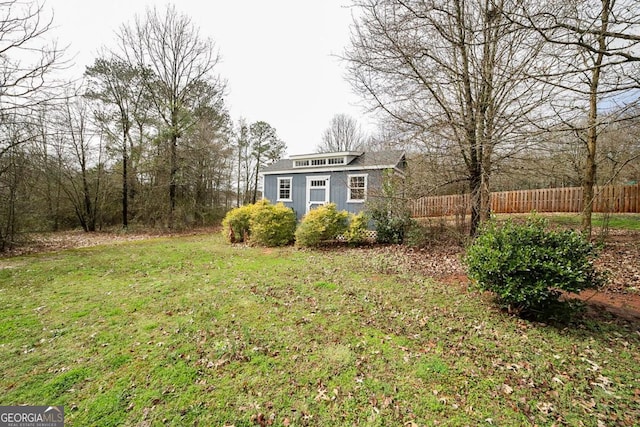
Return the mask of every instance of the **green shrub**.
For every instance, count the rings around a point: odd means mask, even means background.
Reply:
[[[366,213],[372,221],[377,234],[377,241],[381,243],[387,243],[400,244],[404,242],[406,232],[413,226],[415,222],[412,218],[405,199],[397,197],[401,192],[402,181],[399,181],[390,171],[385,171],[382,182],[382,186],[380,194],[372,196],[367,202]]]
[[[586,289],[599,287],[604,281],[603,277],[594,267],[593,262],[597,255],[595,247],[576,231],[564,230],[548,230],[546,220],[535,216],[528,219],[525,224],[517,224],[509,220],[500,227],[493,221],[489,222],[467,251],[465,259],[469,276],[476,281],[481,289],[494,292],[497,296],[498,301],[516,312],[527,315],[549,315],[552,309],[558,306],[558,299],[563,291],[576,293]]]
[[[414,225],[414,220],[412,219],[408,210],[399,205],[392,206],[387,203],[382,203],[375,205],[370,205],[367,211],[373,221],[377,235],[377,241],[381,243],[387,243],[400,244],[404,242],[407,231]]]
[[[222,233],[229,243],[238,243],[243,242],[249,238],[251,230],[250,229],[250,221],[252,213],[256,205],[251,204],[232,209],[227,213],[222,222]]]
[[[336,207],[335,203],[330,203],[312,210],[307,213],[303,218],[295,233],[296,244],[300,246],[317,246],[323,242],[334,239],[339,235],[346,232],[348,225],[348,213],[345,211],[338,211]]]
[[[349,244],[356,245],[364,244],[367,240],[368,220],[364,212],[360,212],[360,213],[350,216],[350,220],[349,224],[348,229],[344,234],[346,240]]]
[[[266,204],[263,203],[258,205],[254,208],[250,219],[251,241],[257,244],[267,246],[284,246],[293,242],[297,221],[294,211],[280,203],[276,205]]]

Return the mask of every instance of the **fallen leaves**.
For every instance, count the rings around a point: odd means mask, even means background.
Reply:
[[[513,393],[513,388],[507,384],[502,384],[501,389],[504,394],[509,395]]]
[[[545,415],[549,415],[556,410],[553,404],[549,402],[537,402],[536,407],[541,413]]]
[[[601,376],[603,375],[599,375],[596,379],[596,381],[590,382],[591,385],[599,387],[607,394],[609,395],[613,395],[613,392],[609,389],[613,384],[613,382],[607,377]]]
[[[599,268],[610,272],[608,282],[605,287],[596,292],[592,291],[585,291],[579,297],[593,305],[605,307],[608,311],[627,319],[640,320],[640,243],[640,232],[625,230],[611,230],[604,247],[595,263]],[[401,274],[411,271],[433,278],[443,283],[455,285],[466,285],[470,282],[466,275],[466,269],[461,261],[465,248],[455,245],[435,245],[428,248],[418,249],[401,246],[385,246],[369,248],[367,256],[375,272],[386,274]]]
[[[145,352],[133,352],[136,369],[163,363],[188,367],[184,385],[167,378],[158,389],[164,402],[139,399],[135,411],[142,423],[162,420],[170,413],[182,413],[169,397],[186,391],[211,405],[210,416],[227,411],[211,425],[338,425],[372,424],[418,426],[460,416],[460,423],[508,425],[515,419],[529,418],[531,425],[569,425],[571,420],[588,417],[592,426],[597,418],[604,425],[627,425],[636,418],[640,392],[635,380],[639,332],[634,329],[611,329],[603,324],[595,324],[600,329],[558,329],[499,314],[464,303],[483,296],[468,292],[460,285],[465,278],[458,251],[436,248],[420,251],[397,247],[355,249],[344,256],[351,261],[376,257],[381,268],[399,272],[397,276],[385,276],[375,271],[355,271],[350,263],[344,271],[310,266],[292,276],[273,272],[273,280],[255,279],[242,270],[237,278],[226,278],[226,286],[206,287],[200,283],[177,292],[171,282],[171,296],[162,299],[177,303],[151,306],[165,328],[150,333],[139,324],[128,333],[141,342],[130,346]],[[29,316],[46,316],[55,311],[37,303],[29,308]],[[182,315],[205,299],[212,305],[196,308],[195,324]],[[335,292],[316,285],[322,280],[337,285]],[[425,364],[423,379],[416,375],[416,368]],[[438,283],[422,279],[419,275],[438,277]],[[42,341],[34,340],[24,343],[28,349]],[[142,309],[134,314],[132,321],[145,314]],[[318,267],[328,262],[322,259],[318,254]],[[384,265],[381,260],[388,255],[392,259]],[[618,362],[624,353],[626,364]],[[73,363],[55,365],[61,369]],[[112,345],[103,352],[114,351]]]

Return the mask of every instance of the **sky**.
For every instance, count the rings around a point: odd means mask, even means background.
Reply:
[[[210,37],[216,44],[223,59],[216,70],[227,82],[227,95],[224,100],[235,123],[242,116],[250,123],[261,120],[275,127],[279,137],[287,144],[289,155],[311,153],[320,142],[322,134],[335,114],[345,113],[351,115],[367,130],[374,126],[362,107],[362,101],[352,90],[346,78],[346,66],[335,56],[342,54],[348,45],[352,15],[348,0],[182,0],[174,3],[178,11],[189,16],[200,31],[201,36]],[[135,15],[144,15],[146,8],[156,6],[163,9],[168,2],[149,0],[45,0],[45,8],[54,13],[54,33],[60,46],[68,45],[67,56],[72,57],[75,64],[69,71],[81,76],[85,68],[93,63],[101,47],[112,47],[115,43],[115,35],[123,24],[133,22]]]

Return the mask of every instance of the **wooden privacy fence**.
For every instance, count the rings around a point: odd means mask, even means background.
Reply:
[[[496,213],[528,213],[532,211],[543,212],[581,212],[583,207],[583,187],[568,187],[566,188],[556,188],[499,192],[491,193],[491,212]],[[628,186],[606,186],[594,188],[595,196],[593,203],[593,212],[620,213],[640,213],[640,184]],[[471,214],[471,199],[469,194],[425,197],[409,201],[409,206],[413,217],[432,217]]]

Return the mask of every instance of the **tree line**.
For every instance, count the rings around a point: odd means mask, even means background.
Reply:
[[[245,119],[232,120],[224,101],[226,82],[216,71],[220,59],[214,41],[202,37],[190,18],[172,7],[150,9],[119,29],[116,48],[103,48],[80,82],[59,80],[65,69],[64,50],[46,41],[54,22],[44,20],[44,7],[36,2],[11,1],[0,4],[0,68],[2,79],[0,93],[0,251],[14,244],[23,231],[47,231],[81,226],[86,232],[113,226],[129,227],[131,222],[144,227],[180,228],[218,223],[230,207],[257,200],[260,167],[281,157],[287,149],[271,125],[263,121],[247,124]]]
[[[368,137],[351,116],[335,115],[316,150],[337,151],[407,147],[413,159],[407,194],[418,196],[466,191],[472,193],[471,233],[489,216],[489,192],[534,186],[582,185],[585,196],[583,230],[590,235],[593,185],[638,180],[640,152],[640,6],[632,0],[352,0],[351,40],[343,56],[350,82],[376,115],[380,128],[378,136]],[[77,83],[61,78],[68,71],[63,49],[47,39],[54,22],[46,19],[42,4],[12,0],[0,3],[0,251],[13,244],[23,231],[46,231],[79,226],[88,231],[114,226],[181,227],[215,224],[230,207],[257,201],[261,167],[284,156],[286,146],[269,123],[232,119],[225,104],[226,82],[217,72],[220,58],[214,41],[202,36],[190,19],[171,6],[150,9],[118,29],[113,47],[102,49]]]
[[[637,124],[640,81],[640,7],[636,0],[355,0],[351,44],[344,55],[352,84],[394,132],[396,140],[404,140],[445,173],[437,177],[444,186],[460,182],[472,195],[471,232],[475,233],[480,223],[488,217],[492,178],[508,167],[529,159],[539,164],[545,156],[568,155],[579,154],[580,181],[585,197],[582,226],[586,235],[591,234],[591,203],[597,176],[598,156],[603,157],[599,145],[604,133],[610,137],[633,120]],[[637,138],[626,149],[636,154],[619,161],[628,163],[639,156]],[[418,180],[417,185],[429,183]]]

